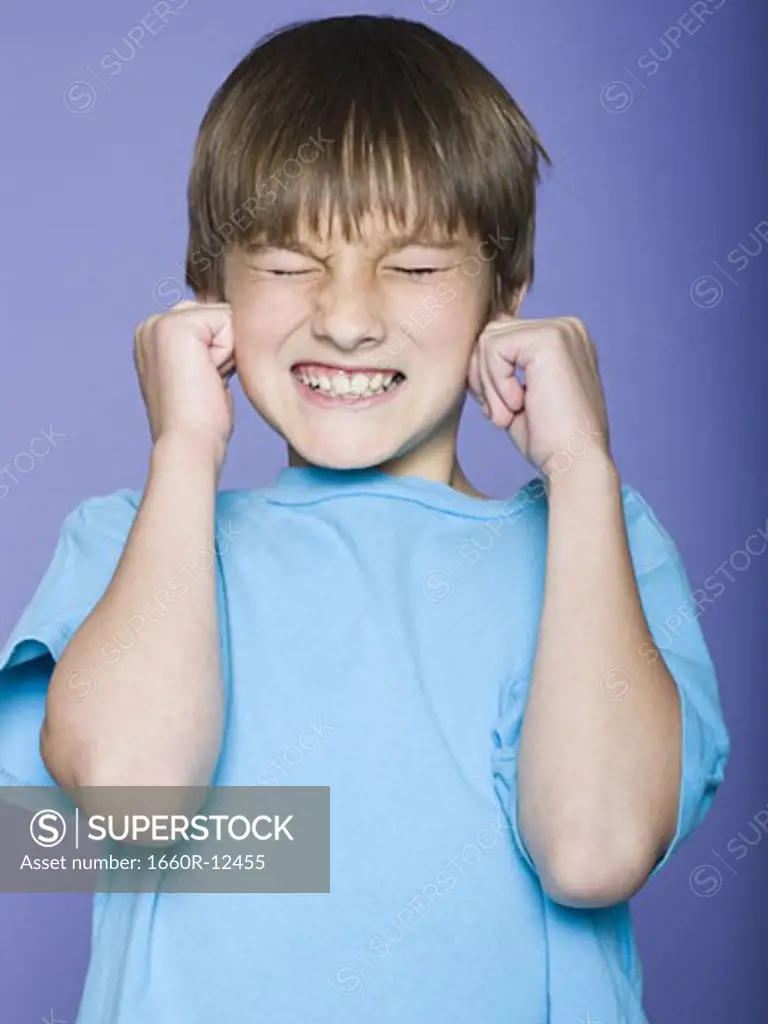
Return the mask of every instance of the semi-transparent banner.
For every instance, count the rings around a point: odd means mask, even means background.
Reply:
[[[243,892],[330,892],[330,791],[328,787],[253,786],[177,787],[85,787],[65,791],[57,787],[0,786],[0,892]]]

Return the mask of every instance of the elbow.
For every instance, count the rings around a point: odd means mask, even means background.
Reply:
[[[611,849],[593,842],[561,840],[550,854],[544,858],[545,864],[540,873],[544,889],[552,900],[569,907],[580,909],[596,909],[625,902],[641,889],[649,873],[649,859],[638,844],[633,847],[628,844],[621,850]]]
[[[48,773],[61,788],[68,792],[77,787],[78,783],[71,759],[66,755],[55,733],[52,729],[48,715],[46,714],[39,735],[39,751],[41,759]]]
[[[85,815],[134,814],[194,815],[202,807],[210,791],[212,772],[197,772],[167,763],[151,764],[140,758],[124,758],[104,756],[93,750],[77,749],[60,741],[45,720],[40,733],[40,755],[49,774]]]

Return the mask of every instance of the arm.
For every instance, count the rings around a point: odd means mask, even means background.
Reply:
[[[107,591],[67,646],[52,675],[41,738],[41,754],[50,774],[63,786],[120,785],[205,785],[209,780],[218,755],[223,719],[223,695],[220,677],[215,565],[199,572],[191,562],[197,553],[213,551],[216,468],[211,454],[181,438],[166,438],[156,444],[144,497],[117,569]],[[83,700],[77,689],[80,669],[96,679],[96,687]],[[133,616],[141,620],[131,647],[126,626]]]
[[[529,699],[521,732],[518,768],[518,806],[521,831],[546,887],[559,901],[572,906],[597,906],[620,902],[638,890],[674,834],[680,782],[680,713],[677,689],[655,645],[644,618],[629,551],[623,516],[620,477],[610,458],[592,448],[550,479],[548,549],[544,604]]]
[[[582,321],[572,317],[531,320],[502,312],[488,324],[472,354],[467,381],[493,423],[506,429],[517,449],[549,478],[548,543],[543,610],[517,756],[515,812],[524,848],[551,898],[569,906],[599,906],[622,902],[638,890],[675,835],[682,769],[680,697],[645,620],[628,546],[619,475],[610,454],[608,423],[596,349]],[[639,660],[644,665],[642,685],[628,685]],[[612,687],[623,678],[626,682],[623,700]],[[702,764],[709,793],[715,781]]]
[[[207,786],[219,755],[224,719],[224,689],[221,677],[214,549],[216,487],[232,425],[232,401],[224,380],[234,371],[230,308],[225,304],[182,302],[165,314],[148,318],[136,331],[136,363],[154,443],[149,475],[140,507],[109,586],[62,653],[50,682],[41,737],[41,755],[48,771],[63,788],[102,786]],[[83,693],[84,672],[97,682]],[[96,795],[79,794],[83,801]]]

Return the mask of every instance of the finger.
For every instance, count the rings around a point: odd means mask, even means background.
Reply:
[[[487,358],[490,375],[496,386],[497,391],[507,407],[514,413],[520,412],[524,406],[525,396],[524,386],[515,374],[516,365],[505,357],[497,346],[488,346],[488,354]]]
[[[191,307],[197,307],[201,304],[196,301],[188,299],[184,299],[171,306],[168,312],[175,312],[190,308]]]
[[[225,359],[231,357],[234,351],[234,339],[232,327],[232,319],[228,309],[211,307],[205,319],[205,326],[208,332],[208,336],[205,340],[217,365]]]
[[[226,302],[205,302],[200,300],[188,299],[184,299],[171,306],[168,312],[174,312],[179,311],[193,307],[204,310],[215,308],[229,308],[230,304]],[[165,314],[156,314],[156,316],[161,316]]]
[[[478,354],[479,346],[476,344],[472,352],[468,369],[468,387],[474,398],[481,404],[484,402],[482,383],[479,372],[478,361]]]
[[[497,397],[488,370],[484,345],[480,345],[478,349],[478,372],[481,380],[483,399],[482,404],[484,413],[492,422],[496,422],[495,417],[497,413]]]
[[[487,344],[480,347],[479,357],[481,378],[483,382],[485,400],[487,404],[491,421],[497,426],[507,428],[511,423],[514,413],[506,404],[495,383],[488,361]]]
[[[498,352],[500,357],[515,368],[515,372],[519,370],[524,372],[536,352],[538,335],[548,321],[534,321],[527,319],[509,319],[490,324],[481,335],[481,340],[485,339],[486,344]],[[531,330],[532,326],[536,326],[536,330]]]
[[[503,313],[496,316],[488,322],[483,330],[484,335],[491,335],[509,332],[510,328],[514,328],[532,322],[529,318],[525,318],[508,313]]]

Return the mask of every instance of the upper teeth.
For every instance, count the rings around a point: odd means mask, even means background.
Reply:
[[[299,380],[316,390],[321,390],[335,396],[351,395],[357,397],[378,393],[388,389],[397,375],[398,371],[385,371],[371,375],[364,373],[355,373],[349,374],[341,370],[329,371],[301,368],[295,371]]]

